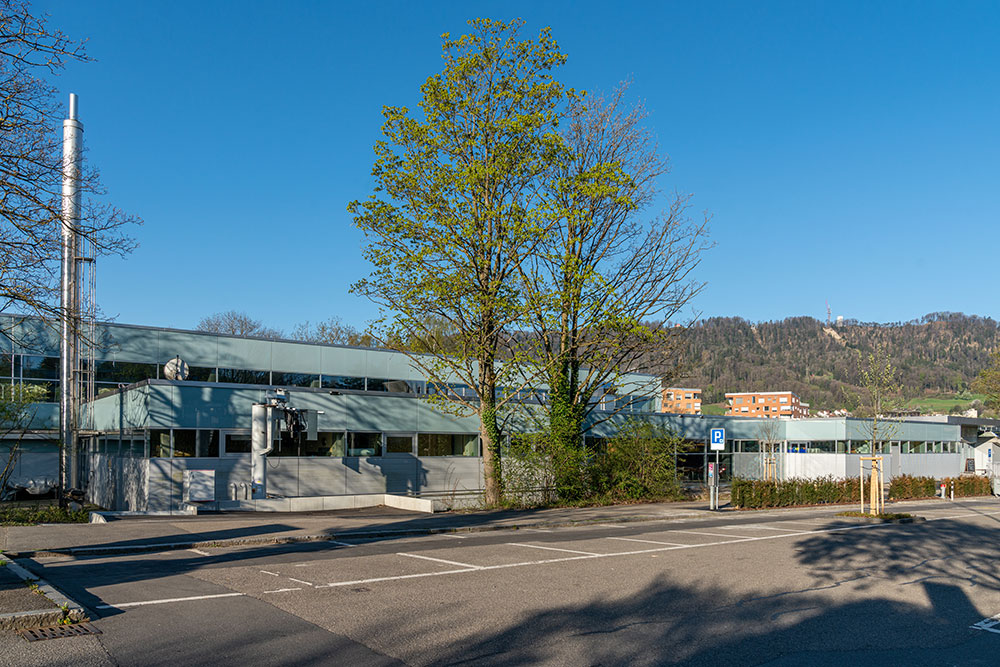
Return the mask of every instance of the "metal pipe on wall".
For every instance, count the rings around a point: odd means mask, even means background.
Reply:
[[[63,121],[62,239],[60,300],[61,325],[60,340],[60,432],[62,447],[60,454],[60,490],[63,495],[67,490],[78,486],[77,431],[77,410],[79,406],[76,372],[79,362],[78,334],[80,306],[80,293],[77,261],[79,253],[78,227],[80,216],[80,180],[82,157],[82,140],[83,126],[78,119],[78,97],[70,93],[69,106],[69,117]]]

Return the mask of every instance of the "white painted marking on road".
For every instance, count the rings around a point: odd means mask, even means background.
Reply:
[[[278,593],[296,591],[302,590],[302,587],[293,587],[291,588],[284,588],[266,591],[261,592],[264,594]]]
[[[522,543],[506,543],[509,545],[555,551],[580,554],[591,556],[595,556],[599,555],[592,552],[560,548],[551,547]]]
[[[792,529],[768,526],[763,524],[738,524],[736,525],[721,526],[720,529],[725,530],[755,529],[760,530],[774,530],[792,532],[800,532],[802,529]]]
[[[784,538],[810,534],[817,534],[886,527],[894,524],[860,524],[789,534],[770,535],[756,538],[743,538],[702,544],[671,546],[625,552],[617,552],[605,554],[591,554],[584,552],[580,555],[534,561],[529,561],[434,572],[381,577],[324,584],[319,584],[314,588],[338,587],[439,576],[463,573],[478,572],[518,567],[623,556],[641,555],[675,550],[700,548],[705,547]],[[518,546],[536,546],[536,545],[514,544]]]
[[[133,607],[179,602],[221,598],[243,596],[243,593],[227,593],[220,594],[197,596],[177,598],[171,598],[145,601],[124,603],[101,605],[96,606],[97,609],[119,609]]]
[[[759,537],[743,536],[697,531],[675,530],[668,530],[667,532],[673,532],[716,537],[725,537],[723,538],[735,537],[747,540],[763,539]]]
[[[684,544],[661,541],[619,537],[609,537],[609,539],[642,543],[658,544],[663,545],[678,546],[689,546]]]
[[[479,569],[480,566],[454,561],[437,558],[416,554],[400,552],[396,555],[432,561],[472,569]]]
[[[629,526],[618,524],[598,524],[599,527],[621,528],[628,528]]]
[[[289,580],[298,583],[310,586],[310,587],[314,586],[314,584],[310,582],[305,581],[296,579],[291,577],[288,577]]]
[[[201,556],[207,557],[212,555],[204,551],[194,548],[188,550],[190,551]]]
[[[521,531],[526,532],[538,532],[549,533],[554,532],[550,529],[536,528],[522,528]]]
[[[329,540],[330,543],[346,547],[352,547],[359,546],[355,544],[338,541],[333,540]]]
[[[462,535],[443,533],[440,534],[440,536],[449,538],[460,539],[467,539],[468,536]]]
[[[278,574],[273,572],[262,570],[260,570],[260,572],[271,576],[279,576]]]
[[[1000,628],[995,627],[1000,624],[1000,613],[989,618],[984,619],[970,626],[971,629],[983,630],[994,633],[1000,634]]]

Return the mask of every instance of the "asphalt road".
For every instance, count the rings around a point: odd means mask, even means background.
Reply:
[[[716,519],[589,526],[281,546],[187,550],[112,557],[35,559],[24,564],[91,610],[102,635],[28,643],[14,635],[0,636],[0,663],[15,665],[250,665],[531,664],[586,665],[701,664],[844,665],[995,665],[1000,663],[1000,623],[987,620],[1000,612],[1000,500],[930,503],[913,512],[929,519],[917,524],[854,524],[834,516],[831,509],[725,514]]]

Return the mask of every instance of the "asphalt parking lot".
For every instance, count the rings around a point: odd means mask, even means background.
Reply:
[[[18,637],[0,637],[0,654],[17,660],[8,664],[574,664],[844,664],[996,664],[1000,649],[1000,606],[1000,501],[931,502],[909,510],[928,519],[915,524],[857,524],[836,516],[831,509],[722,514],[711,518],[584,526],[233,548],[205,548],[116,556],[37,558],[25,564],[90,610],[102,635],[24,644]]]

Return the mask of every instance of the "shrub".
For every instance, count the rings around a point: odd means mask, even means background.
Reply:
[[[742,478],[733,478],[731,502],[735,507],[753,509],[850,502],[860,498],[859,478],[837,479],[830,476],[813,480],[801,479],[793,479],[778,481],[753,480]]]
[[[937,493],[938,487],[937,481],[931,477],[912,476],[908,475],[903,475],[890,480],[888,495],[890,499],[904,499],[932,497]]]
[[[615,437],[607,440],[603,449],[599,451],[561,446],[544,433],[512,435],[503,454],[504,505],[510,507],[526,507],[559,503],[604,503],[639,500],[674,499],[682,497],[682,491],[675,478],[674,453],[682,447],[681,440],[670,432],[647,423],[635,422],[625,424]]]

